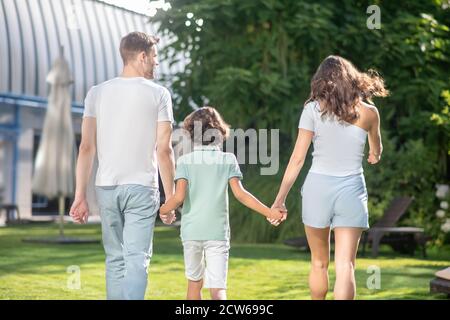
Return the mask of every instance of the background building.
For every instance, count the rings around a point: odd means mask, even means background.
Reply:
[[[64,47],[64,54],[71,68],[74,81],[72,88],[72,109],[74,125],[78,144],[80,139],[80,128],[83,109],[83,100],[90,87],[118,75],[123,67],[118,48],[121,38],[129,32],[140,31],[155,34],[157,26],[151,23],[148,16],[140,14],[99,1],[87,0],[1,0],[0,5],[0,82],[0,203],[18,204],[21,218],[32,219],[51,216],[57,214],[57,202],[32,194],[31,187],[34,160],[38,145],[46,107],[49,87],[45,80],[54,60],[60,55],[60,47]],[[170,66],[160,60],[159,73],[171,75],[180,65]],[[161,37],[160,48],[169,42],[167,38]],[[70,205],[69,198],[66,206]]]

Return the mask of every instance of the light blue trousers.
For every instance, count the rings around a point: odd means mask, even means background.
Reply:
[[[144,300],[148,276],[148,268],[152,252],[152,241],[155,222],[160,203],[159,190],[155,188],[131,184],[108,187],[96,187],[96,192],[101,214],[103,244],[106,256],[106,288],[108,300]]]

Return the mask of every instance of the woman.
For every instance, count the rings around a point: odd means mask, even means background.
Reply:
[[[347,60],[338,56],[329,56],[320,65],[311,82],[311,94],[304,107],[300,120],[297,140],[273,207],[285,208],[284,203],[289,192],[303,166],[308,149],[312,140],[314,145],[313,162],[302,188],[302,218],[311,253],[311,268],[309,280],[312,299],[325,299],[328,289],[328,269],[330,254],[330,229],[335,233],[335,259],[336,281],[334,289],[334,299],[354,299],[356,291],[354,273],[357,250],[362,231],[368,229],[367,191],[363,174],[362,162],[367,135],[370,149],[367,162],[374,165],[380,161],[382,150],[380,131],[380,118],[376,107],[363,101],[370,101],[373,96],[386,97],[388,93],[384,86],[382,78],[372,71],[365,73],[359,71]],[[280,221],[270,221],[276,225]]]

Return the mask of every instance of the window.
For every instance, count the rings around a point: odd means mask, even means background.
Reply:
[[[0,126],[5,126],[9,127],[10,126],[14,126],[15,122],[14,118],[15,114],[14,106],[9,104],[4,103],[0,103]]]

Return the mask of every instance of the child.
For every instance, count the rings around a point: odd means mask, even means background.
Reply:
[[[181,225],[181,236],[184,250],[185,272],[188,281],[187,300],[201,300],[201,287],[210,288],[212,300],[226,300],[226,289],[228,262],[230,243],[230,233],[228,207],[228,183],[236,198],[244,205],[270,219],[281,220],[284,216],[285,212],[279,209],[271,209],[264,205],[244,188],[241,183],[242,176],[235,154],[222,152],[218,146],[229,136],[229,127],[223,120],[218,112],[213,107],[203,107],[192,113],[184,120],[184,129],[188,131],[191,138],[194,143],[194,151],[178,158],[175,177],[176,185],[176,193],[160,209],[160,214],[165,215],[169,214],[183,203]],[[209,140],[206,135],[211,132],[216,133]],[[197,126],[201,127],[201,134],[197,134]]]

